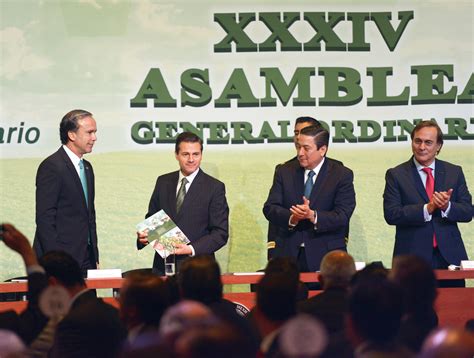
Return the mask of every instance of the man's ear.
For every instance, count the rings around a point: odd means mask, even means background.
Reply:
[[[68,131],[67,135],[69,140],[70,141],[74,142],[76,138],[76,133],[72,131]]]
[[[326,154],[328,149],[328,146],[326,145],[322,145],[318,150],[320,153],[323,158]]]

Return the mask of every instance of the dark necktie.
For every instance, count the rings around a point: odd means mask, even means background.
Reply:
[[[185,178],[184,177],[181,181],[181,185],[179,189],[177,194],[176,205],[177,212],[179,213],[181,207],[184,201],[184,198],[186,194],[186,185],[188,182],[189,181]]]
[[[431,201],[434,191],[434,178],[432,174],[432,168],[426,167],[421,169],[427,174],[425,189],[428,197]],[[435,238],[435,233],[433,233],[433,247],[437,247],[436,236]]]
[[[88,194],[87,183],[84,165],[82,158],[79,162],[79,173],[80,179],[84,193],[85,197],[87,207],[88,205]]]
[[[304,196],[309,200],[313,186],[313,181],[312,179],[315,174],[312,170],[308,172],[307,179],[305,183],[304,192]]]

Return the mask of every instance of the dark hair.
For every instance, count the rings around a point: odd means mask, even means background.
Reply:
[[[285,273],[291,275],[295,280],[299,280],[299,270],[295,258],[291,257],[274,257],[269,260],[264,270],[265,274],[274,273]]]
[[[353,286],[363,281],[368,281],[376,279],[387,279],[389,271],[384,267],[382,262],[378,261],[368,263],[362,270],[358,271],[353,275],[351,280],[350,285]]]
[[[220,269],[218,264],[214,257],[210,255],[199,255],[201,256],[190,257],[183,261],[179,270],[178,277],[178,283],[183,299],[188,299],[197,301],[207,305],[214,302],[220,301],[222,298],[222,286]]]
[[[179,146],[181,142],[189,142],[194,143],[198,142],[199,143],[201,148],[201,153],[203,150],[203,142],[201,138],[197,135],[195,133],[189,132],[181,132],[176,139],[175,148],[175,153],[178,154],[179,152]]]
[[[85,286],[85,283],[80,266],[72,256],[63,251],[50,251],[41,257],[39,260],[40,265],[44,268],[48,277],[54,277],[67,288],[73,287],[77,285]]]
[[[256,300],[258,309],[262,312],[265,317],[272,321],[279,322],[284,321],[296,314],[296,305],[298,281],[291,273],[283,272],[271,272],[264,275],[257,286]]]
[[[379,277],[371,277],[360,281],[352,288],[349,299],[349,314],[357,331],[363,338],[376,344],[382,344],[390,341],[395,338],[398,332],[402,315],[402,295],[399,286],[385,278]]]
[[[300,135],[304,135],[313,137],[315,143],[317,148],[318,149],[325,145],[327,148],[329,144],[329,132],[324,129],[325,128],[314,126],[309,126],[304,128],[300,131]]]
[[[92,113],[84,110],[80,110],[76,109],[69,112],[61,119],[59,131],[60,133],[60,139],[62,144],[66,144],[69,140],[68,133],[69,131],[76,132],[78,129],[78,121],[86,117],[92,117]]]
[[[322,127],[321,123],[319,121],[312,117],[308,116],[301,116],[296,119],[295,124],[306,123],[310,123],[311,126],[320,127]]]
[[[433,309],[433,305],[437,295],[437,281],[431,265],[426,261],[420,257],[413,255],[402,255],[394,258],[391,272],[389,276],[391,280],[400,285],[404,297],[404,304],[406,313],[415,315],[424,313]]]
[[[274,273],[285,273],[292,276],[298,283],[297,297],[297,301],[305,301],[308,297],[308,289],[306,285],[302,282],[299,279],[300,272],[295,257],[274,257],[269,260],[264,270],[265,274]]]
[[[139,318],[142,323],[144,323],[158,326],[164,312],[169,305],[168,294],[164,281],[158,276],[149,272],[141,272],[137,271],[126,276],[126,284],[121,293],[120,301],[123,307],[135,307]]]
[[[441,129],[437,123],[435,121],[431,120],[427,120],[425,121],[420,121],[414,128],[411,133],[411,138],[413,141],[415,133],[417,132],[423,128],[427,128],[431,127],[436,128],[437,132],[437,144],[440,144],[441,146],[438,152],[439,153],[444,142],[443,139],[443,133]]]

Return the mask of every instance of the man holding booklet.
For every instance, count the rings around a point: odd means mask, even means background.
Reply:
[[[188,244],[175,244],[174,252],[177,268],[179,270],[180,261],[189,256],[204,254],[212,254],[227,243],[228,237],[228,222],[229,210],[225,194],[225,185],[218,180],[206,174],[200,168],[203,146],[202,140],[192,132],[183,132],[177,136],[175,147],[175,155],[181,170],[159,176],[149,203],[147,218],[162,210],[165,212],[190,241]],[[137,231],[137,248],[140,249],[149,244],[148,231]],[[164,275],[164,259],[156,252],[153,264],[154,272]]]

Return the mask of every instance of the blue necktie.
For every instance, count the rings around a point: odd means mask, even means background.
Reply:
[[[309,200],[313,186],[313,181],[312,179],[315,174],[312,170],[308,172],[308,176],[306,181],[305,183],[304,192],[304,196]]]
[[[82,158],[79,162],[79,174],[85,197],[86,201],[86,205],[88,206],[88,194],[87,183],[84,165],[83,162]]]

